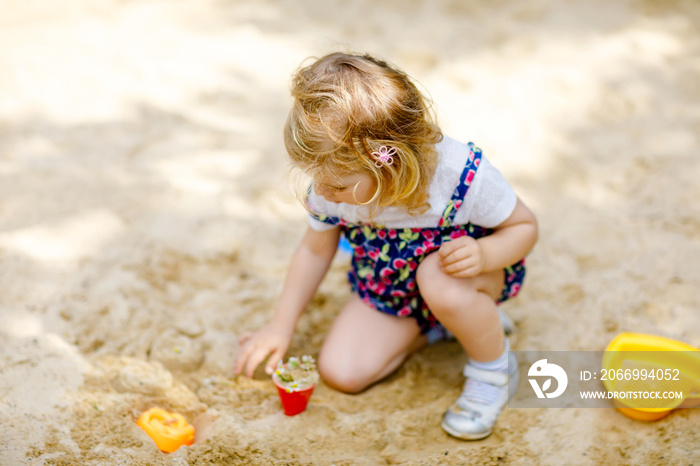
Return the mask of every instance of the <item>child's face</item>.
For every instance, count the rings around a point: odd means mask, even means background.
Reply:
[[[331,176],[333,177],[320,176],[314,180],[314,189],[315,193],[334,203],[344,203],[356,205],[366,203],[371,200],[375,193],[377,188],[377,183],[369,174],[363,173],[358,174],[350,174],[342,176]]]

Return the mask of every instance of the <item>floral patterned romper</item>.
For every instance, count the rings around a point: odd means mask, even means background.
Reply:
[[[467,235],[476,238],[488,235],[493,231],[473,224],[455,225],[453,221],[466,195],[480,163],[482,151],[471,142],[467,144],[470,150],[467,163],[460,177],[460,181],[447,205],[437,226],[429,228],[388,229],[378,225],[361,223],[351,224],[342,219],[311,212],[312,217],[324,223],[339,226],[353,249],[352,268],[348,274],[352,289],[367,304],[380,311],[400,317],[410,317],[415,318],[423,334],[440,325],[419,293],[416,281],[416,271],[421,261],[429,254],[436,251],[442,243]],[[513,265],[505,268],[505,279],[499,303],[517,295],[522,285],[525,273],[524,259]]]

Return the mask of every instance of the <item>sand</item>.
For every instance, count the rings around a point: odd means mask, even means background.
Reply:
[[[529,274],[521,296],[503,307],[519,326],[512,345],[519,350],[602,350],[619,331],[653,332],[700,346],[698,292],[700,288],[700,5],[691,1],[505,1],[367,2],[362,0],[297,2],[267,1],[5,1],[0,18],[0,422],[0,465],[361,464],[698,464],[700,410],[679,410],[656,424],[636,422],[611,409],[507,409],[489,439],[471,443],[452,439],[439,428],[440,416],[460,393],[465,355],[456,343],[443,342],[413,356],[393,376],[358,395],[340,394],[321,383],[303,415],[284,417],[274,386],[260,370],[253,379],[232,376],[239,334],[260,327],[271,316],[290,256],[306,225],[303,209],[290,198],[281,130],[289,104],[288,85],[292,72],[304,58],[337,50],[369,51],[404,68],[431,93],[444,133],[477,143],[539,217],[542,237],[529,258]],[[348,293],[343,272],[348,260],[340,255],[300,324],[288,355],[317,355],[326,332]],[[166,456],[134,423],[140,413],[154,405],[184,414],[197,428],[196,444]]]

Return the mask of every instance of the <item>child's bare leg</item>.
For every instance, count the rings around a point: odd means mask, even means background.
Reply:
[[[438,254],[431,254],[423,260],[417,271],[417,280],[420,293],[437,319],[457,338],[471,358],[477,361],[491,361],[503,354],[504,344],[504,334],[497,310],[496,301],[502,290],[505,273],[501,270],[480,275],[473,278],[456,278],[442,271]]]
[[[354,293],[335,320],[322,347],[318,360],[319,371],[325,383],[341,391],[355,394],[390,374],[399,367],[406,357],[427,344],[427,338],[420,335],[420,329],[413,318],[400,318],[380,312],[367,305]]]
[[[463,372],[467,379],[461,394],[455,403],[446,411],[441,424],[444,430],[451,435],[463,439],[481,439],[491,434],[499,415],[514,392],[513,387],[517,386],[517,363],[512,354],[507,352],[503,332],[495,302],[501,292],[504,279],[504,271],[483,274],[473,278],[455,278],[442,270],[439,255],[433,254],[424,259],[417,271],[417,280],[421,294],[438,320],[456,336],[469,355],[470,359]]]

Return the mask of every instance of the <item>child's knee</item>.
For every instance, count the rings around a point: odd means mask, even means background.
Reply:
[[[428,255],[420,262],[416,271],[416,280],[419,287],[423,284],[427,285],[434,277],[437,272],[442,272],[439,260],[439,256],[436,252]]]
[[[358,367],[351,367],[336,358],[322,352],[319,356],[317,365],[320,376],[326,384],[335,389],[343,392],[352,394],[357,393],[365,389],[369,384],[364,376],[363,371]]]
[[[437,253],[432,253],[425,258],[419,265],[416,272],[416,281],[421,295],[431,307],[435,304],[439,303],[444,297],[446,273],[442,270],[440,263],[440,259]]]
[[[417,270],[416,279],[421,295],[433,312],[448,311],[462,309],[469,304],[470,301],[477,298],[478,292],[471,279],[459,279],[452,276],[443,271],[440,265],[440,260],[438,254],[434,253],[425,258],[419,266]]]

